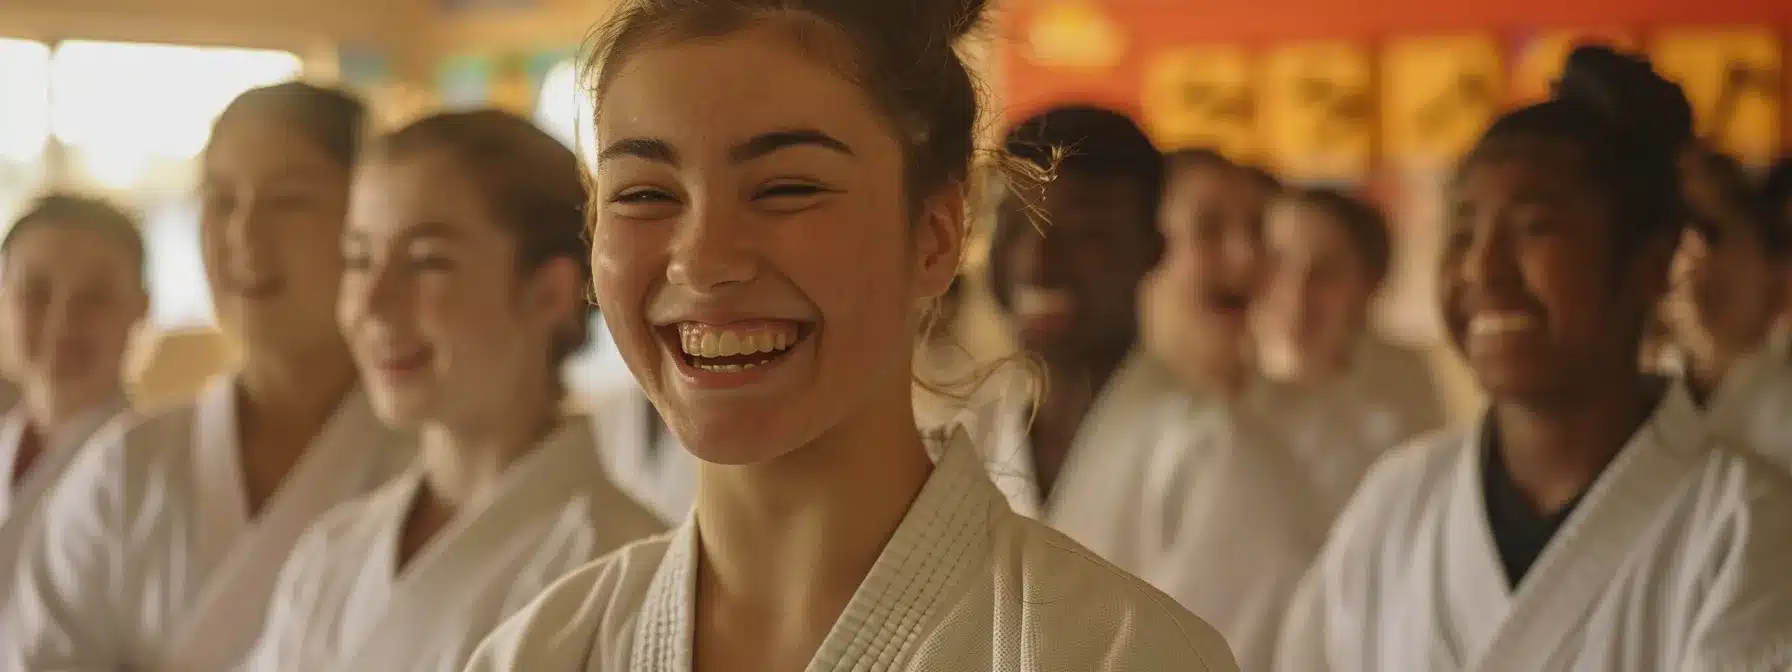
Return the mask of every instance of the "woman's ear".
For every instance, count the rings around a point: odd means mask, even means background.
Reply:
[[[915,300],[929,300],[944,295],[956,277],[962,257],[966,231],[965,194],[963,185],[955,183],[940,189],[921,203],[919,220],[914,228]]]

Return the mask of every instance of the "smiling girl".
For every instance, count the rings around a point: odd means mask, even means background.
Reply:
[[[1385,457],[1370,474],[1340,519],[1288,617],[1277,665],[1291,671],[1451,670],[1548,672],[1783,669],[1792,662],[1792,583],[1785,578],[1792,533],[1792,480],[1756,457],[1714,439],[1684,386],[1644,375],[1636,366],[1645,324],[1667,288],[1669,266],[1685,220],[1677,158],[1691,140],[1691,111],[1683,94],[1642,60],[1593,46],[1573,51],[1554,99],[1509,113],[1494,123],[1464,160],[1453,186],[1451,226],[1441,265],[1442,304],[1450,334],[1492,402],[1472,430],[1423,439]]]
[[[332,314],[343,267],[340,245],[353,166],[366,117],[359,101],[337,92],[293,82],[245,92],[223,111],[203,155],[201,246],[220,326],[242,352],[238,370],[213,382],[195,402],[97,433],[46,503],[43,530],[28,543],[8,621],[26,670],[158,669],[213,670],[234,663],[255,640],[280,566],[305,527],[318,515],[390,478],[410,457],[405,441],[379,423],[358,385],[355,367]]]
[[[684,445],[701,460],[695,515],[671,535],[631,546],[569,577],[489,640],[470,669],[543,672],[897,669],[1234,670],[1231,657],[1214,631],[1165,597],[1065,538],[1011,512],[963,433],[930,447],[917,427],[910,395],[914,345],[928,304],[946,291],[958,268],[965,227],[965,192],[979,107],[969,71],[953,46],[984,13],[981,0],[890,3],[853,0],[634,0],[602,32],[595,61],[597,148],[593,263],[596,294],[627,364]]]

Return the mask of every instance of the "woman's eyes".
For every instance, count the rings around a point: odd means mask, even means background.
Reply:
[[[661,203],[677,201],[672,195],[662,190],[645,188],[626,189],[619,193],[611,199],[613,203],[626,204]]]

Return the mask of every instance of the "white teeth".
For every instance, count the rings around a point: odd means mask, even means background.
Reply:
[[[1525,313],[1490,313],[1478,314],[1473,317],[1468,326],[1471,334],[1496,334],[1523,330],[1533,328],[1537,322],[1535,318]]]
[[[1068,291],[1023,285],[1015,288],[1014,297],[1015,311],[1020,314],[1029,315],[1058,313],[1070,310],[1073,304],[1073,298]]]
[[[781,352],[792,346],[797,341],[797,326],[793,324],[782,324],[771,326],[757,325],[747,329],[732,329],[692,323],[682,323],[678,325],[680,346],[684,353],[696,357],[711,358]],[[723,367],[715,370],[728,370]]]

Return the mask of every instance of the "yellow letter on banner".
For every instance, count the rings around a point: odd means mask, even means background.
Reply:
[[[1266,54],[1262,72],[1263,132],[1268,155],[1278,170],[1297,179],[1344,180],[1361,178],[1370,168],[1375,107],[1370,54],[1364,46],[1348,42],[1318,42],[1278,46]]]
[[[1250,58],[1242,48],[1227,46],[1193,46],[1170,50],[1154,55],[1146,65],[1141,100],[1144,120],[1155,141],[1164,149],[1210,148],[1236,159],[1254,159],[1258,151],[1255,125],[1256,113]]]
[[[1440,167],[1453,164],[1475,142],[1500,109],[1503,101],[1501,58],[1494,39],[1482,37],[1437,37],[1395,40],[1389,43],[1384,58],[1383,130],[1389,159],[1405,167]]]
[[[1780,117],[1780,44],[1771,30],[1742,28],[1727,30],[1691,30],[1662,32],[1654,42],[1653,61],[1660,72],[1681,84],[1694,108],[1700,134],[1746,162],[1759,164],[1771,161],[1777,149]]]

